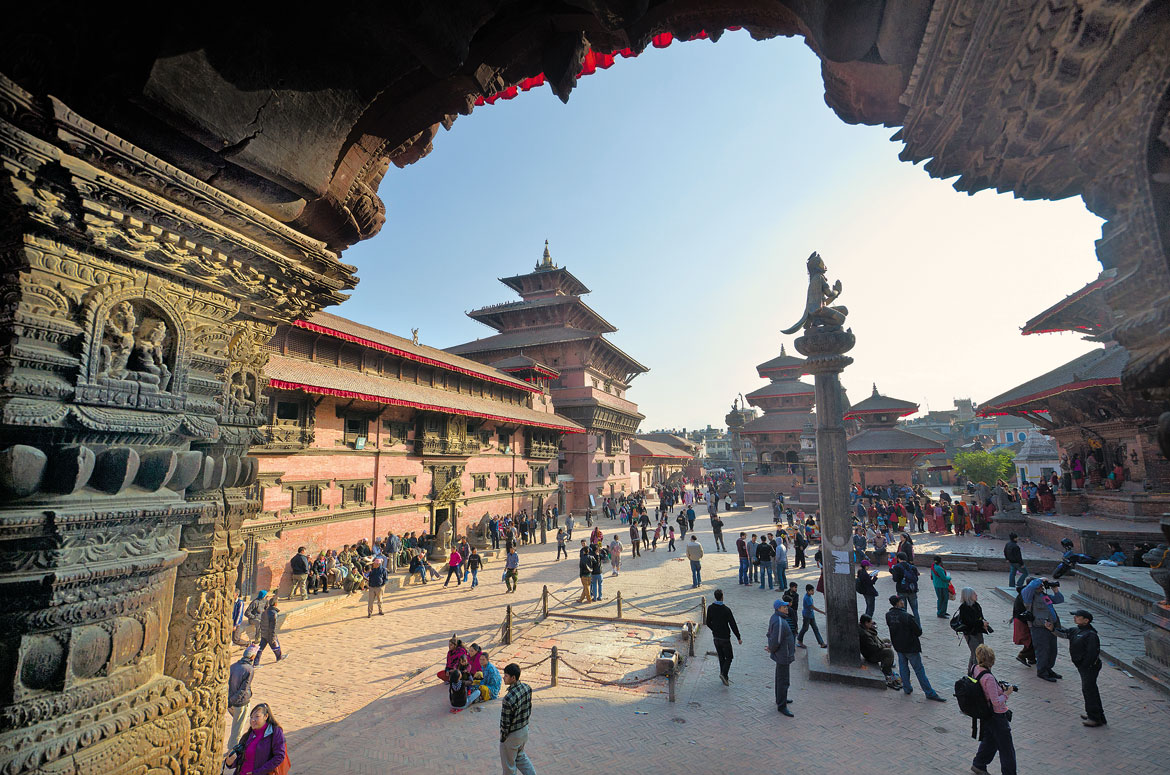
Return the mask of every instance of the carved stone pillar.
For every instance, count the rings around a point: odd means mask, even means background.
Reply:
[[[218,773],[228,658],[227,591],[240,545],[236,534],[243,515],[258,505],[244,495],[257,470],[246,454],[264,414],[262,347],[277,324],[339,300],[354,278],[323,246],[93,125],[51,97],[38,97],[0,79],[0,773]]]

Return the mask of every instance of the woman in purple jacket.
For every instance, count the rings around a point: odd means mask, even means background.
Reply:
[[[225,755],[225,764],[229,767],[235,767],[235,775],[264,775],[274,772],[286,759],[285,739],[281,728],[266,703],[259,703],[252,710],[249,721],[250,727],[235,746]]]

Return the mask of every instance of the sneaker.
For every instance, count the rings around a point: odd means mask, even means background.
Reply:
[[[806,648],[806,646],[801,642],[799,642],[796,644],[798,648]]]
[[[947,699],[936,693],[935,694],[927,695],[927,699],[930,700],[942,703],[946,703]]]
[[[821,643],[819,644],[822,649],[826,649],[827,648],[827,644],[823,643]]]
[[[1025,657],[1018,655],[1014,658],[1018,661],[1026,666],[1030,665],[1028,661]]]
[[[729,686],[729,678],[725,675],[721,675],[720,677],[721,681],[725,686]]]
[[[1057,679],[1061,679],[1064,677],[1060,674],[1053,671],[1049,671],[1049,675],[1054,678]]]
[[[1102,720],[1095,720],[1091,719],[1082,722],[1084,727],[1098,727],[1106,725],[1106,722]]]
[[[790,718],[794,717],[792,711],[787,708],[786,705],[781,705],[777,707],[780,714]]]
[[[989,771],[987,769],[979,767],[973,764],[971,767],[971,772],[980,775],[989,775]]]
[[[1038,677],[1046,681],[1056,683],[1057,679],[1048,675],[1039,675]]]

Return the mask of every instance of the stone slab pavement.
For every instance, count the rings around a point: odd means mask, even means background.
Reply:
[[[737,647],[730,688],[721,684],[708,630],[701,630],[695,654],[682,670],[674,705],[658,692],[642,693],[570,680],[551,688],[547,660],[525,673],[535,692],[529,751],[539,772],[572,772],[586,766],[599,772],[754,772],[766,766],[849,772],[864,764],[907,772],[966,772],[977,745],[955,703],[927,703],[920,688],[911,694],[807,682],[803,650],[793,667],[794,720],[778,716],[772,697],[772,665],[764,649],[767,620],[776,591],[738,586],[735,552],[715,553],[706,518],[700,516],[696,530],[706,550],[701,589],[691,590],[689,569],[679,553],[646,552],[638,559],[624,553],[621,576],[604,579],[607,599],[621,589],[624,599],[658,615],[680,614],[722,585],[745,640]],[[514,596],[503,592],[500,561],[481,571],[479,589],[446,589],[435,583],[388,596],[385,616],[366,619],[364,600],[322,610],[320,617],[281,635],[291,659],[274,664],[268,654],[255,680],[255,700],[271,702],[288,734],[294,772],[417,773],[419,768],[452,773],[492,772],[498,765],[498,700],[458,714],[449,714],[445,690],[435,677],[452,631],[488,642],[497,666],[512,660],[531,665],[547,656],[548,639],[532,628],[543,583],[566,600],[577,588],[575,558],[554,563],[555,544],[521,547],[521,588]],[[1004,573],[954,572],[956,587],[973,586],[995,631],[987,640],[998,652],[997,676],[1022,687],[1010,700],[1020,771],[1059,768],[1068,774],[1160,770],[1164,756],[1152,740],[1163,740],[1170,725],[1170,697],[1108,666],[1100,678],[1109,726],[1090,730],[1080,726],[1080,685],[1063,644],[1056,668],[1066,679],[1051,685],[1012,659],[1010,604],[991,592]],[[968,653],[923,595],[925,670],[945,697],[966,667]],[[727,517],[726,537],[771,527],[769,510],[763,508]],[[505,605],[514,604],[518,621],[513,646],[495,645]],[[606,654],[606,639],[598,638],[588,656],[599,666],[626,653]],[[788,573],[799,584],[815,583],[817,572],[811,560],[809,569]],[[616,532],[628,544],[628,533],[602,519],[607,538]],[[879,592],[893,593],[890,577],[882,573]],[[636,666],[617,663],[609,671],[631,672]],[[574,640],[588,638],[576,621]]]

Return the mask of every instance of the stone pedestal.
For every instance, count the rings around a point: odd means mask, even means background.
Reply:
[[[814,375],[817,407],[816,446],[824,569],[829,665],[856,669],[861,663],[857,626],[858,617],[853,566],[850,555],[852,529],[851,512],[848,493],[850,480],[843,415],[843,394],[839,378],[840,372],[853,361],[844,355],[855,343],[854,335],[838,326],[818,326],[805,329],[805,334],[795,341],[796,350],[807,356],[806,369]]]
[[[320,244],[90,123],[58,101],[28,93],[0,76],[0,199],[3,221],[0,327],[0,631],[0,773],[217,773],[220,769],[229,651],[228,617],[241,519],[259,506],[251,492],[257,465],[245,455],[266,415],[263,347],[277,324],[344,298],[336,291],[353,284],[348,269]]]

